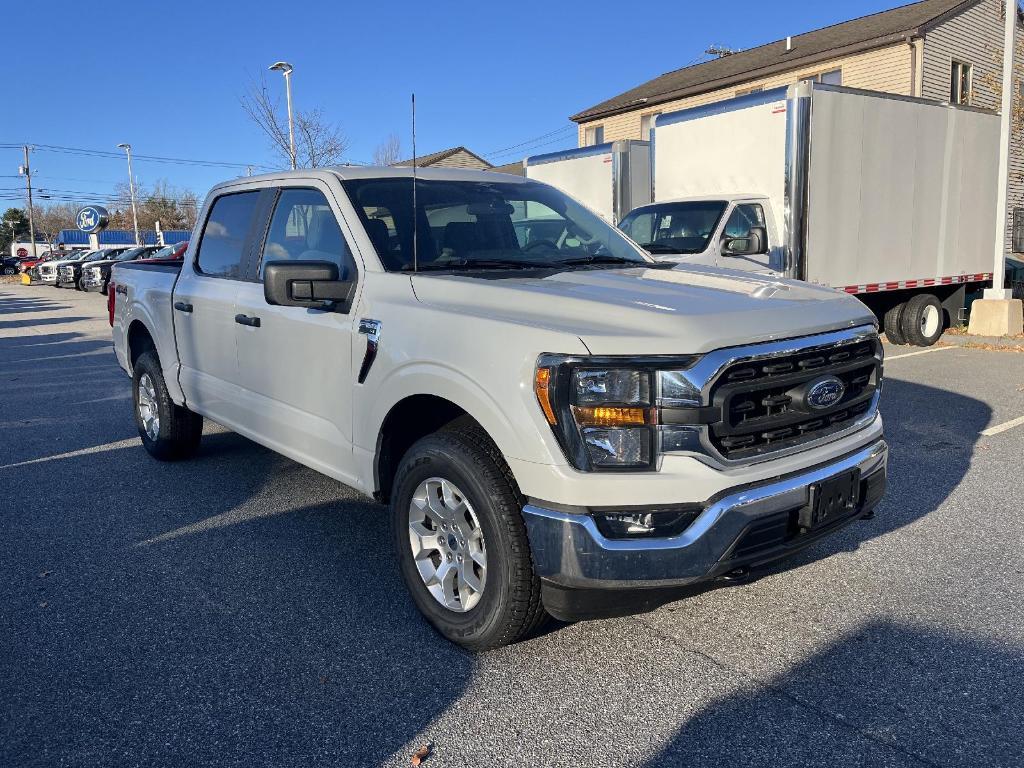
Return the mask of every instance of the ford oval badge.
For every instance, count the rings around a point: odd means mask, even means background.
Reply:
[[[812,382],[806,391],[805,400],[807,406],[816,410],[822,410],[836,405],[842,398],[846,390],[844,383],[835,376],[826,376]]]

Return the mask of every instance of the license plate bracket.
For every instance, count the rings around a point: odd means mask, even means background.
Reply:
[[[809,503],[800,510],[798,522],[801,528],[812,530],[822,527],[836,520],[846,517],[855,510],[859,502],[861,479],[859,467],[810,486]]]

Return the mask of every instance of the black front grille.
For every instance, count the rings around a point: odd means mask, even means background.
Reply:
[[[799,352],[757,360],[738,361],[728,366],[718,377],[711,389],[712,403],[721,415],[721,419],[710,426],[709,437],[715,448],[726,458],[732,460],[748,459],[790,448],[844,430],[873,407],[881,378],[881,345],[876,338],[855,340],[839,345],[807,349]],[[808,388],[824,377],[834,377],[843,383],[843,394],[834,404],[824,408],[811,408],[805,397]]]

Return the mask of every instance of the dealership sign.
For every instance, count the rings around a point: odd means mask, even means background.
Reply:
[[[82,231],[90,234],[94,234],[99,232],[106,228],[109,222],[109,215],[106,209],[100,206],[86,206],[79,210],[76,216],[76,223],[78,228]]]

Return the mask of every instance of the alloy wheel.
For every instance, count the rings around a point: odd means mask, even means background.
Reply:
[[[438,603],[455,612],[467,612],[479,603],[485,589],[487,572],[486,548],[482,528],[470,502],[455,484],[445,479],[434,477],[421,482],[413,495],[409,510],[409,539],[417,569],[428,591]]]

